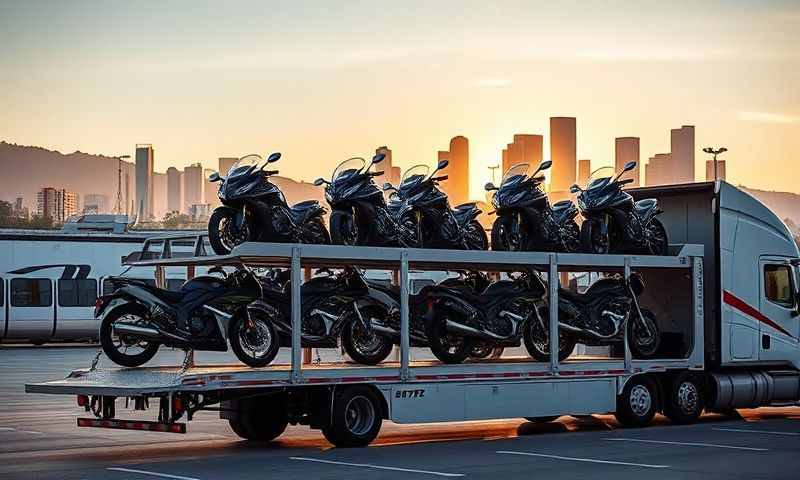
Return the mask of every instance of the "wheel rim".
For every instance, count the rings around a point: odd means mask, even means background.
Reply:
[[[687,414],[692,414],[696,412],[698,403],[698,391],[696,386],[693,382],[685,381],[680,384],[677,394],[677,404],[682,411]]]
[[[494,350],[493,346],[487,343],[481,342],[475,344],[471,350],[470,356],[474,358],[485,358],[489,356]]]
[[[345,425],[348,431],[354,435],[359,436],[364,436],[370,431],[375,422],[376,412],[371,400],[364,396],[360,395],[352,398],[348,401],[345,410]]]
[[[221,218],[218,225],[218,229],[220,242],[227,250],[231,251],[235,246],[245,242],[249,236],[247,224],[243,224],[241,228],[237,228],[233,220],[230,216],[226,216]]]
[[[447,354],[454,355],[460,352],[463,348],[465,338],[461,336],[448,332],[445,326],[445,323],[442,323],[439,331],[439,342],[441,347]]]
[[[609,235],[607,234],[604,235],[601,230],[599,224],[594,224],[591,232],[592,240],[592,245],[594,249],[594,253],[605,253],[609,251]]]
[[[549,355],[549,332],[541,327],[537,320],[532,320],[531,337],[531,342],[536,349],[543,355]],[[565,349],[567,345],[567,341],[565,336],[559,334],[559,349],[561,350]]]
[[[651,350],[655,343],[657,338],[656,331],[656,325],[648,315],[642,315],[640,321],[647,323],[647,329],[650,333],[647,336],[640,322],[634,322],[634,336],[633,340],[635,343],[637,348],[641,353],[646,354],[654,353]]]
[[[150,342],[126,335],[117,335],[115,330],[112,324],[111,338],[111,342],[116,351],[125,356],[135,356],[143,353],[150,346]],[[142,325],[146,323],[143,318],[134,314],[125,314],[116,319],[115,322],[125,323],[137,325]]]
[[[384,343],[382,338],[374,332],[374,330],[367,331],[360,322],[354,322],[352,330],[352,337],[354,346],[359,353],[365,356],[371,356],[378,352],[382,348]]]
[[[642,385],[636,385],[631,390],[629,401],[630,406],[633,413],[638,416],[641,417],[645,416],[650,410],[652,403],[652,397],[649,389]]]
[[[262,319],[251,319],[251,325],[249,326],[244,322],[240,323],[243,327],[239,328],[238,335],[239,342],[245,352],[248,352],[251,357],[257,359],[264,357],[269,351],[273,341],[273,336],[270,328]]]

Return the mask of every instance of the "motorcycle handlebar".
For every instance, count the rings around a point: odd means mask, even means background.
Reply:
[[[620,185],[625,185],[634,182],[634,179],[624,179],[626,180],[621,180],[617,182]]]
[[[443,181],[448,179],[448,175],[441,175],[443,176],[436,177],[432,177],[431,180],[434,181]]]
[[[267,176],[279,174],[279,171],[277,170],[267,170],[265,171],[264,172],[265,176]]]
[[[373,172],[369,173],[369,175],[374,177],[375,176],[379,176],[384,174],[386,172],[382,171],[375,171],[377,172]]]

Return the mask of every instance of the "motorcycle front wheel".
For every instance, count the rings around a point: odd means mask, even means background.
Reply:
[[[317,216],[309,220],[306,227],[308,243],[315,244],[331,244],[331,236],[326,227],[322,218]]]
[[[543,329],[537,320],[531,320],[526,323],[523,330],[523,339],[526,349],[532,358],[541,362],[546,362],[550,360],[550,350],[549,335],[547,331]],[[563,361],[570,356],[577,342],[574,336],[560,331],[559,338],[559,347],[558,358],[559,362]]]
[[[332,243],[336,245],[357,245],[358,237],[358,231],[354,216],[352,211],[333,210],[330,217],[330,234]]]
[[[221,207],[214,210],[209,220],[208,227],[208,231],[209,241],[215,253],[219,255],[226,255],[230,253],[235,246],[249,240],[249,231],[246,223],[240,226],[236,226],[236,220],[237,212],[233,209],[225,207]]]
[[[512,215],[504,215],[500,216],[494,221],[491,232],[491,246],[492,250],[501,251],[521,251],[523,247],[523,234],[516,214]]]
[[[238,359],[247,365],[254,368],[263,367],[270,364],[277,355],[279,348],[279,339],[276,331],[269,318],[263,313],[252,312],[248,314],[241,314],[236,316],[231,325],[229,335],[231,348]]]
[[[450,333],[446,330],[445,321],[437,319],[431,322],[427,325],[426,332],[430,348],[435,357],[444,363],[451,364],[456,364],[461,363],[469,357],[473,349],[474,340],[468,337],[460,336]]]
[[[368,365],[376,365],[383,361],[391,354],[393,343],[388,337],[378,334],[374,330],[368,331],[351,310],[342,331],[342,346],[349,357],[359,364]],[[381,309],[370,307],[361,308],[361,315],[367,319],[371,316],[385,315]]]
[[[641,309],[642,315],[642,319],[637,319],[633,318],[629,319],[627,327],[628,331],[629,347],[634,357],[639,358],[648,358],[655,355],[660,345],[660,332],[657,325],[655,314],[649,310],[645,309]],[[648,326],[646,330],[642,327],[642,322]],[[631,315],[636,315],[633,311]]]
[[[465,236],[467,248],[470,250],[488,250],[489,246],[489,241],[485,230],[481,224],[476,220],[471,220],[466,226]]]
[[[653,255],[666,255],[668,250],[668,240],[665,228],[660,220],[653,218],[648,225],[648,232],[647,236],[648,240],[649,253]]]
[[[159,343],[122,335],[117,335],[114,331],[114,323],[118,322],[142,325],[146,324],[146,314],[143,309],[132,305],[128,305],[118,308],[107,315],[102,321],[99,334],[99,338],[103,352],[116,364],[126,367],[139,367],[154,357],[159,347]]]
[[[610,236],[608,231],[603,232],[602,223],[599,219],[592,218],[583,222],[580,231],[580,238],[581,244],[585,253],[603,254],[607,254],[611,251]]]

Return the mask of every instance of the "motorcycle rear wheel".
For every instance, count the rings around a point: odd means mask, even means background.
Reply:
[[[426,334],[429,343],[429,347],[436,358],[444,363],[451,364],[456,364],[461,363],[469,357],[473,347],[473,338],[450,334],[446,329],[444,319],[436,319],[426,326]]]
[[[540,362],[548,362],[550,359],[549,344],[549,336],[547,332],[543,331],[537,320],[531,320],[526,323],[523,330],[523,341],[527,351],[531,357]],[[563,361],[570,356],[577,342],[574,336],[560,331],[559,336],[559,347],[558,358],[559,362]]]
[[[135,324],[144,323],[146,314],[142,308],[131,306],[125,306],[117,309],[108,314],[102,321],[99,334],[99,338],[103,352],[116,364],[126,367],[137,367],[143,365],[154,357],[159,347],[159,342],[145,341],[123,336],[118,336],[114,333],[113,324],[119,320]],[[130,352],[131,348],[136,349]]]
[[[347,211],[335,210],[331,212],[330,221],[330,234],[332,243],[336,245],[358,245],[358,230],[353,213]]]
[[[504,215],[498,217],[493,224],[491,232],[491,246],[492,250],[501,251],[520,251],[523,249],[524,241],[520,226],[516,215]]]
[[[650,255],[666,255],[668,250],[668,237],[664,226],[658,219],[653,218],[648,225],[648,232],[647,236],[648,240],[648,247]]]

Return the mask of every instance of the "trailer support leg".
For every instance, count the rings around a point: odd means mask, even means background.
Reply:
[[[400,298],[401,302],[400,306],[401,314],[401,347],[400,352],[401,368],[400,375],[402,382],[410,379],[409,363],[410,361],[410,354],[409,350],[410,346],[409,315],[409,275],[408,256],[407,252],[404,248],[401,254],[400,285]]]
[[[552,375],[558,375],[559,365],[559,343],[558,308],[558,296],[559,278],[557,264],[556,254],[549,254],[549,261],[548,282],[549,292],[548,298],[549,312],[549,320],[548,324],[550,348],[550,371]]]
[[[632,353],[629,344],[628,330],[627,325],[623,334],[624,354],[624,367],[627,372],[632,372]],[[630,257],[626,256],[624,260],[624,278],[627,286],[631,272],[630,261]],[[633,301],[636,305],[635,306],[638,312],[638,304],[636,304],[637,300],[633,297]],[[628,322],[632,321],[629,317]],[[633,291],[629,292],[634,295]],[[630,287],[628,287],[629,291]]]
[[[301,321],[301,300],[300,296],[302,279],[301,274],[300,247],[292,247],[291,268],[291,314],[292,336],[291,341],[292,345],[291,356],[291,383],[299,383],[302,379],[302,374]]]

